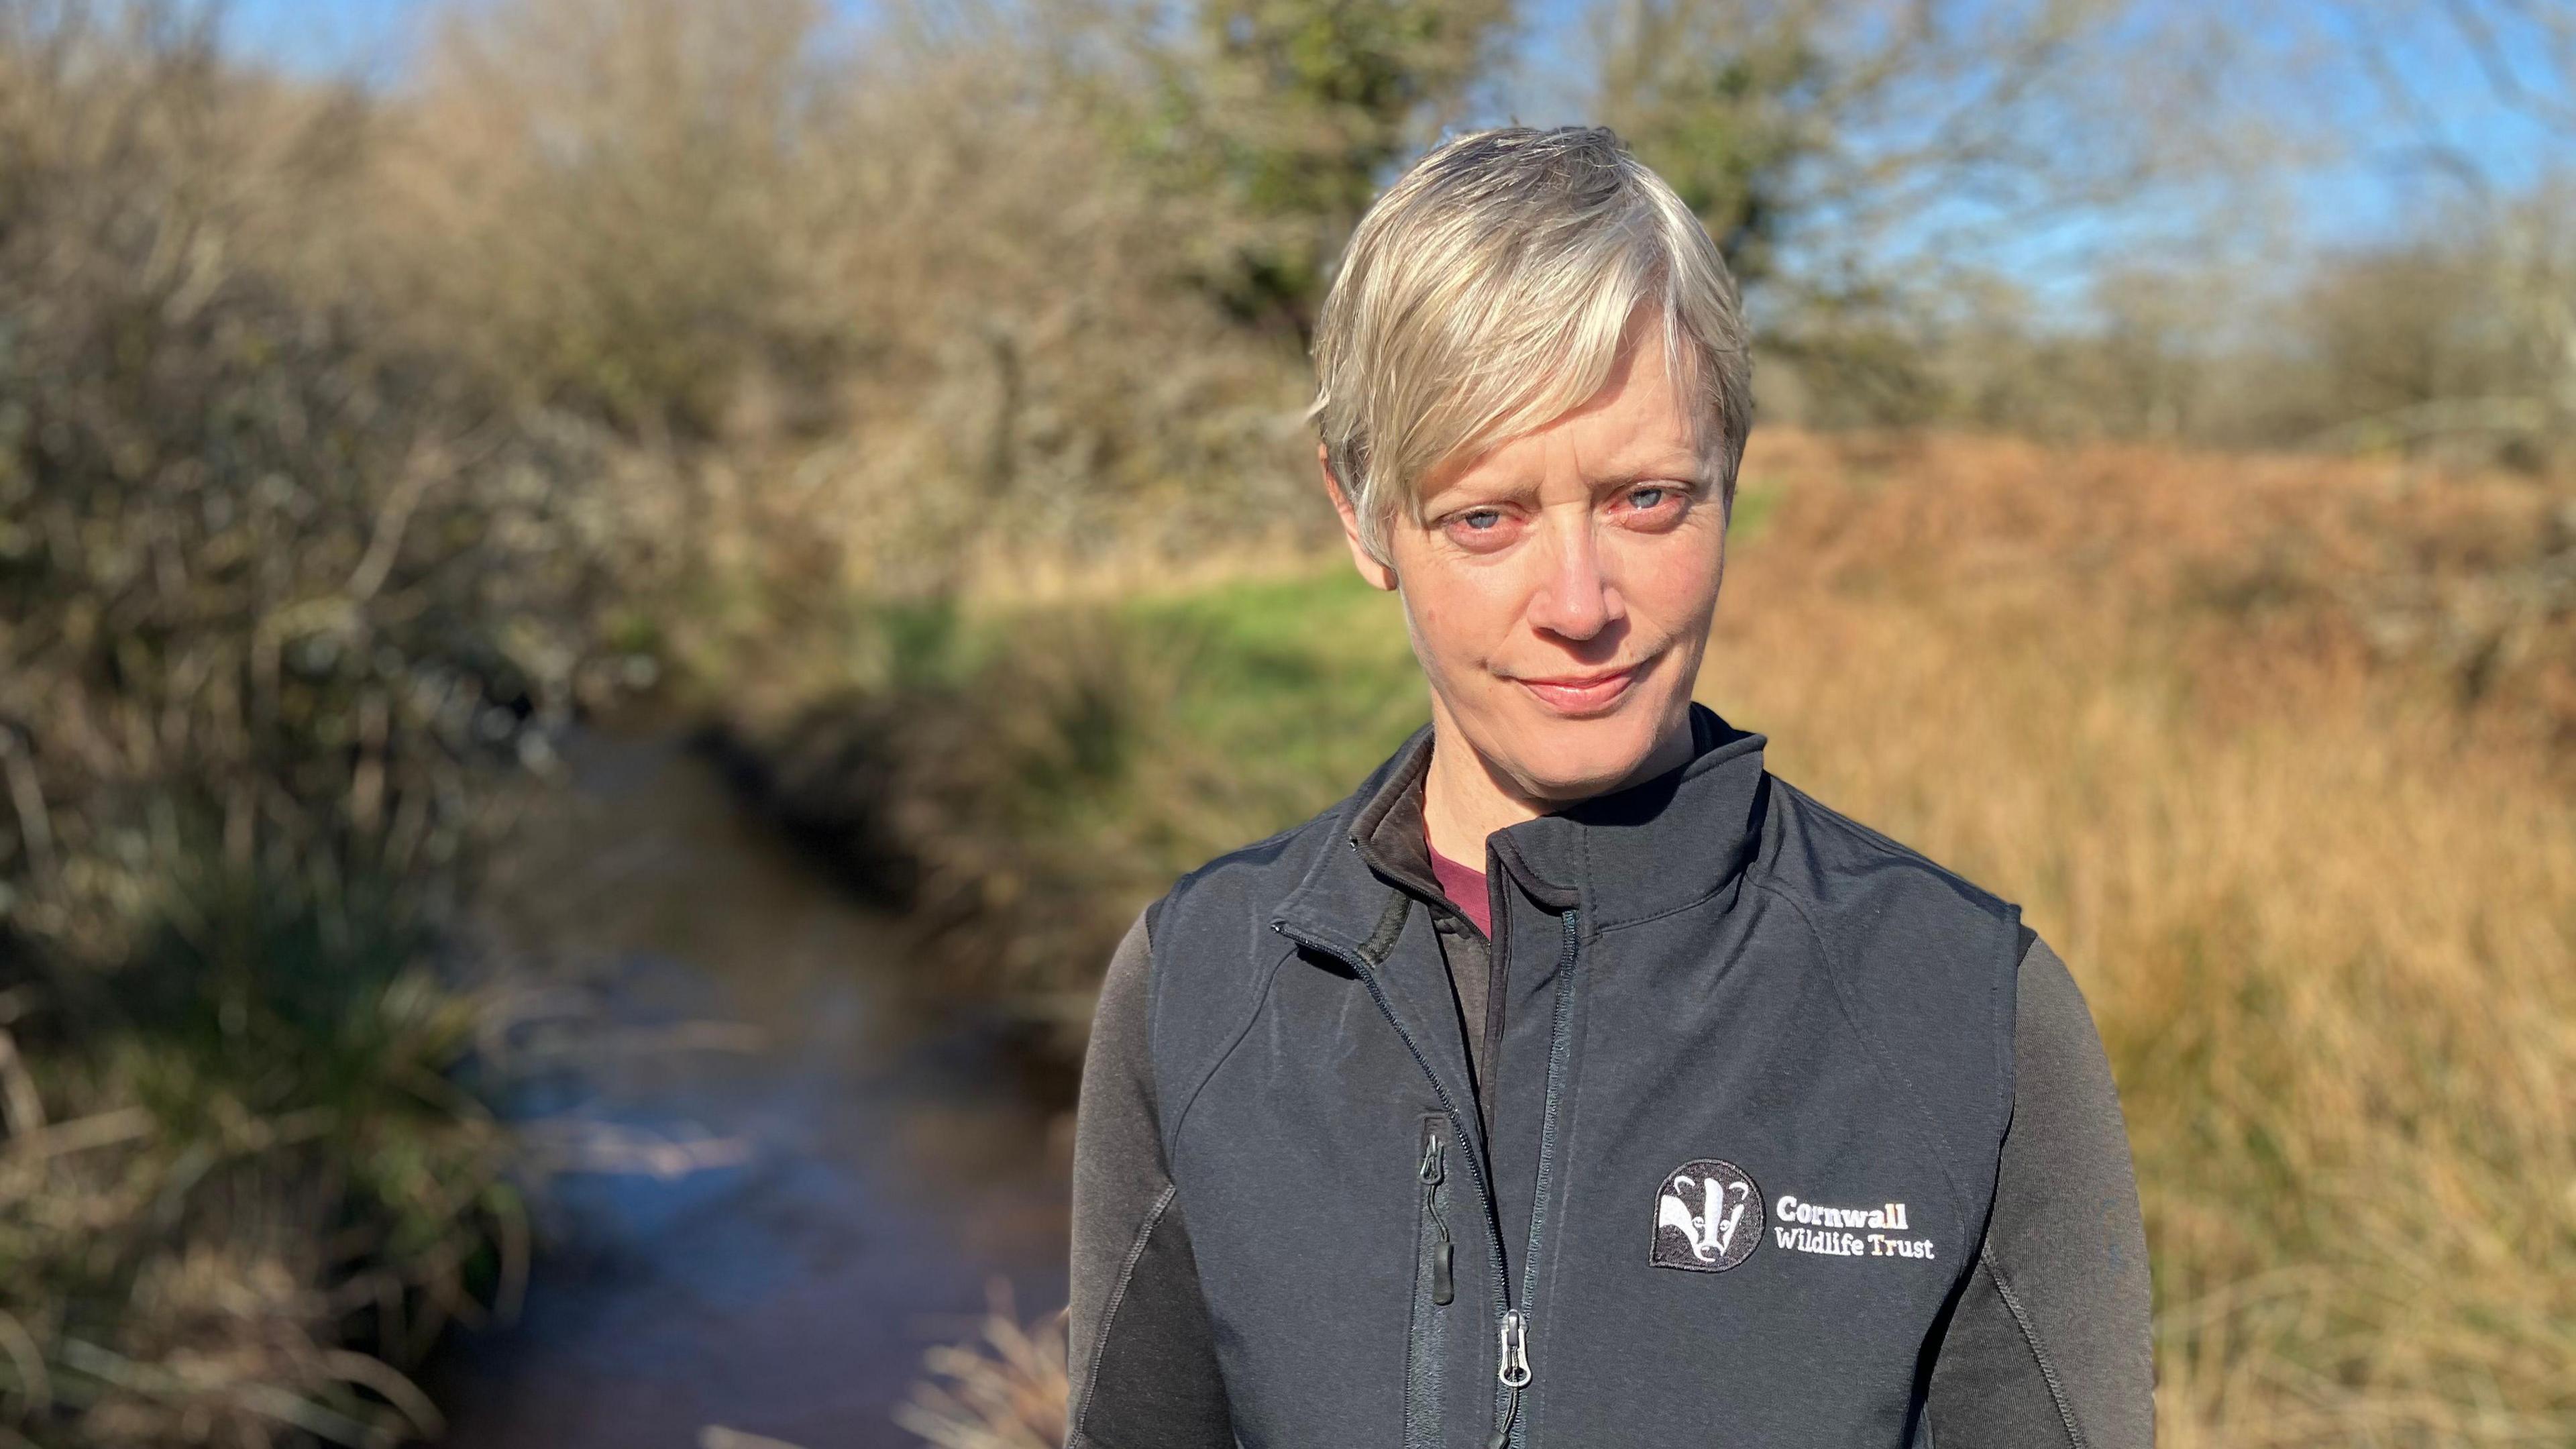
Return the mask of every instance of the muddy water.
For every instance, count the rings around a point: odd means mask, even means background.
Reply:
[[[490,922],[498,939],[587,980],[582,1066],[520,1102],[566,1126],[585,1164],[554,1181],[536,1276],[515,1324],[461,1335],[425,1377],[453,1418],[447,1443],[479,1449],[693,1449],[711,1425],[816,1448],[918,1444],[891,1421],[929,1346],[969,1336],[994,1284],[1008,1287],[1024,1317],[1063,1302],[1068,1130],[1060,1082],[1034,1082],[991,1024],[896,989],[909,963],[902,929],[814,872],[742,813],[709,766],[664,734],[578,741],[570,805],[536,825],[496,879]]]

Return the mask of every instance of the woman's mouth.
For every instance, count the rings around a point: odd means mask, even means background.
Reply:
[[[1539,678],[1523,677],[1515,680],[1552,710],[1566,716],[1587,716],[1604,712],[1627,692],[1644,666],[1642,662],[1613,670]]]

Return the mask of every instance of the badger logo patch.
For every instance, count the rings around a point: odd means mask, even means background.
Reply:
[[[1760,1190],[1743,1170],[1724,1160],[1704,1159],[1685,1163],[1668,1176],[1657,1195],[1651,1263],[1656,1266],[1693,1271],[1716,1272],[1734,1268],[1750,1256],[1761,1239],[1766,1215]]]

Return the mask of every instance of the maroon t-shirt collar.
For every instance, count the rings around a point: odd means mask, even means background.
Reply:
[[[1433,873],[1444,895],[1475,924],[1480,932],[1491,938],[1490,901],[1486,876],[1482,871],[1450,859],[1429,845],[1426,830],[1425,843]]]

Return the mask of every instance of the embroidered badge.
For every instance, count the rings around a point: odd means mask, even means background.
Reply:
[[[1747,1174],[1730,1162],[1704,1158],[1685,1163],[1668,1176],[1658,1194],[1651,1261],[1656,1266],[1713,1273],[1733,1268],[1750,1256],[1761,1239],[1765,1214],[1761,1193]]]

